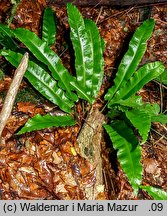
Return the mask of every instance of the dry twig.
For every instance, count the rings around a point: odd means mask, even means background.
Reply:
[[[5,140],[2,137],[2,132],[4,128],[11,113],[15,99],[16,96],[21,82],[28,65],[28,53],[25,53],[17,69],[16,69],[14,77],[7,93],[4,103],[3,107],[0,114],[0,144],[5,144]]]

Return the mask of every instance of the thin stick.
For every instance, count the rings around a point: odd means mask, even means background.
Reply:
[[[154,80],[153,81],[159,84],[160,92],[160,97],[161,101],[160,108],[160,112],[163,113],[163,95],[162,86],[163,88],[162,82],[162,78],[160,75],[160,82],[158,82]]]
[[[160,136],[167,140],[167,137],[163,135],[157,131],[152,128],[151,129],[151,130],[158,134]]]
[[[28,53],[25,53],[18,67],[15,72],[15,74],[8,91],[5,99],[3,107],[0,114],[0,143],[4,144],[5,141],[4,140],[1,136],[4,128],[11,113],[15,99],[16,96],[21,82],[28,65]]]
[[[98,23],[98,25],[103,23],[103,22],[108,20],[109,19],[114,17],[118,17],[118,15],[121,15],[125,13],[129,13],[131,10],[135,9],[135,5],[134,7],[130,7],[121,11],[120,11],[117,13],[111,15],[105,18],[105,19]]]
[[[162,85],[162,81],[161,81],[159,86],[160,88],[160,97],[161,101],[160,106],[160,111],[162,114],[163,110],[163,96]]]
[[[160,85],[164,88],[167,89],[167,87],[159,82],[155,80],[153,80],[154,82]]]
[[[101,15],[103,9],[103,5],[100,9],[100,11],[97,18],[95,23],[97,24]]]

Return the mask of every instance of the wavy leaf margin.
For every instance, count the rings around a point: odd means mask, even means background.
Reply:
[[[31,61],[29,61],[27,71],[26,71],[24,76],[26,77],[33,86],[36,89],[44,96],[49,100],[60,107],[63,111],[70,113],[71,112],[71,108],[75,105],[74,104],[71,100],[70,101],[67,97],[64,91],[57,86],[57,82],[50,76],[48,72],[47,72],[42,68],[38,65]],[[1,50],[0,52],[13,66],[17,67],[19,63],[19,62],[23,55],[18,53],[13,52],[9,50]]]
[[[71,89],[69,82],[74,80],[74,78],[70,75],[68,71],[62,64],[57,54],[47,46],[46,42],[43,42],[35,33],[23,28],[18,28],[14,30],[13,29],[13,33],[17,39],[18,39],[23,43],[25,44],[27,48],[31,51],[36,58],[43,63],[46,64],[51,72],[54,79],[58,81],[58,83],[59,87],[66,91],[68,93],[68,97],[73,101],[77,101],[77,95],[72,92]]]
[[[109,125],[104,125],[104,127],[107,132],[108,133],[113,144],[114,149],[117,150],[117,156],[119,160],[121,166],[127,176],[129,181],[132,186],[135,195],[137,195],[139,187],[141,183],[142,179],[142,166],[140,162],[141,158],[141,148],[133,132],[123,121],[117,120],[115,121]]]
[[[54,116],[47,114],[43,116],[39,114],[36,115],[36,116],[28,120],[25,125],[17,134],[19,135],[24,133],[29,132],[36,130],[40,130],[48,127],[57,127],[72,126],[76,124],[76,123],[72,116],[68,115],[62,116]]]
[[[146,20],[140,27],[138,27],[133,36],[129,44],[129,46],[128,50],[124,56],[118,68],[117,75],[116,73],[116,77],[114,80],[114,85],[110,88],[105,96],[105,99],[109,101],[111,100],[116,92],[127,83],[129,79],[136,70],[138,66],[138,65],[142,58],[146,50],[148,40],[152,34],[154,28],[155,22],[153,19],[148,19],[150,20]]]
[[[166,192],[163,190],[162,189],[150,186],[142,186],[141,184],[140,188],[148,192],[148,194],[154,198],[156,200],[167,200],[167,192]]]
[[[56,38],[56,18],[54,13],[52,9],[48,7],[44,11],[43,19],[42,32],[42,41],[46,42],[48,46],[50,46],[54,44],[55,44]]]

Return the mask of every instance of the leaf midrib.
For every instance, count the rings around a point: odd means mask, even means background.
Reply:
[[[77,35],[79,39],[80,49],[81,47],[82,53],[81,51],[83,66],[84,70],[83,79],[83,87],[86,88],[86,68],[84,60],[84,54],[83,56],[84,51],[83,53],[84,50],[82,46],[80,34],[79,36],[78,25],[77,23]],[[77,56],[77,53],[76,54]]]
[[[42,80],[43,81],[39,80],[39,78],[34,75],[34,72],[33,74],[28,70],[27,69],[28,72],[43,84],[47,89],[51,90],[52,93],[57,97],[62,101],[61,96],[60,98],[59,94],[57,94],[55,95],[55,93],[52,88],[51,88]],[[63,100],[63,104],[64,102],[68,108],[69,107],[70,110],[72,108],[70,107],[69,106],[66,102],[67,101]],[[25,77],[28,79],[26,76],[26,72],[25,75]],[[54,80],[55,81],[55,85],[56,85],[56,81]],[[57,85],[56,87],[58,88]],[[65,93],[63,90],[62,91]]]
[[[127,150],[128,148],[128,153],[129,157],[127,158],[130,158],[131,162],[131,166],[133,169],[132,168],[133,172],[132,170],[133,174],[133,183],[137,184],[134,182],[135,176],[137,176],[135,172],[135,171],[134,167],[135,169],[132,157],[130,153],[130,149],[128,145],[129,145],[128,141],[123,137],[125,140]],[[121,159],[120,162],[121,164]],[[113,128],[113,130],[114,130],[114,129]],[[120,135],[119,134],[119,136],[120,136]],[[119,152],[119,149],[118,150]],[[126,173],[126,172],[125,171],[125,173]]]
[[[55,72],[58,78],[58,80],[57,78],[58,82],[62,82],[65,87],[65,89],[68,93],[69,92],[68,87],[66,85],[67,82],[64,82],[64,81],[59,74],[56,69],[56,67],[53,67],[52,63],[50,63],[44,53],[43,55],[43,52],[44,52],[43,47],[42,49],[43,51],[42,53],[40,50],[40,46],[39,48],[36,44],[33,44],[31,40],[28,40],[28,41],[32,47],[33,46],[37,51],[38,49],[38,53],[43,56],[45,60],[48,64],[47,65],[52,72],[52,73]],[[47,46],[46,42],[43,42],[40,38],[39,39],[37,35],[34,35],[36,34],[32,32],[32,36],[35,37],[37,37],[38,40],[43,43],[42,46],[43,46],[44,43],[44,47],[47,47]],[[26,45],[28,49],[32,52],[35,57],[38,59],[37,55],[35,55],[37,54],[33,52],[34,51],[30,49],[32,48],[28,48],[30,47]],[[60,58],[55,54],[57,53],[54,53],[55,57],[56,59],[57,57],[57,62],[54,63],[57,64],[60,60]],[[26,30],[26,34],[28,32],[29,35],[29,31]],[[14,33],[16,37],[18,37],[15,32]],[[48,46],[48,49],[52,52],[52,51]],[[25,41],[24,39],[24,43],[26,43]],[[41,61],[40,58],[39,60]],[[46,64],[45,61],[44,63]],[[21,29],[20,27],[19,29]]]
[[[140,43],[138,43],[137,50],[135,53],[135,54],[132,59],[131,63],[129,64],[125,74],[124,73],[124,77],[123,75],[120,83],[117,87],[115,91],[116,92],[120,87],[121,86],[124,79],[126,77],[127,71],[131,70],[129,69],[133,63],[134,60],[138,54],[138,51],[141,45],[142,44],[140,44],[145,32],[141,32],[143,33],[142,36],[141,38],[140,36],[140,41],[139,39]],[[117,74],[119,72],[118,70]],[[135,72],[134,70],[133,74]],[[126,82],[128,81],[127,79]]]

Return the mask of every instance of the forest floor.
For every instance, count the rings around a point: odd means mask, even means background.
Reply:
[[[12,113],[2,134],[6,141],[6,145],[0,147],[0,199],[87,199],[85,192],[85,188],[91,187],[96,181],[96,174],[91,163],[79,154],[77,143],[77,138],[85,121],[87,114],[87,110],[83,109],[82,104],[78,103],[75,108],[78,119],[78,123],[76,126],[63,128],[54,128],[37,131],[18,136],[14,134],[28,119],[39,113],[41,114],[50,113],[57,115],[61,115],[61,111],[55,106],[47,101],[41,96],[24,80],[21,85],[13,108]],[[95,106],[101,108],[104,104],[103,95],[107,88],[111,86],[119,62],[126,50],[129,40],[137,27],[147,18],[154,18],[156,22],[154,33],[148,43],[148,47],[143,59],[141,65],[147,62],[158,60],[163,62],[167,69],[167,4],[162,5],[146,6],[145,7],[137,6],[125,8],[101,7],[98,6],[92,7],[79,8],[83,17],[91,19],[95,21],[99,29],[100,33],[106,44],[106,48],[104,52],[105,68],[104,66],[105,74],[100,94]],[[167,190],[167,127],[159,123],[153,123],[151,129],[147,142],[142,145],[143,185],[150,185]],[[112,148],[109,140],[103,130],[102,148],[103,170],[103,174],[105,186],[105,192],[97,194],[96,199],[152,199],[146,192],[140,191],[138,197],[134,197],[131,187],[116,158],[116,153]],[[44,0],[30,1],[26,0],[22,0],[18,7],[11,24],[11,28],[22,27],[27,28],[40,35],[41,18],[44,8],[48,6]],[[52,5],[57,17],[57,33],[56,44],[53,48],[61,57],[63,63],[70,71],[70,57],[65,40],[69,27],[65,7],[60,7]],[[145,102],[158,103],[164,113],[167,111],[167,86],[157,81],[152,81],[145,86],[139,93]],[[11,66],[0,56],[0,109],[2,108],[5,95],[10,85],[15,69]],[[10,15],[12,6],[9,0],[4,0],[0,5],[0,21],[6,24]]]

